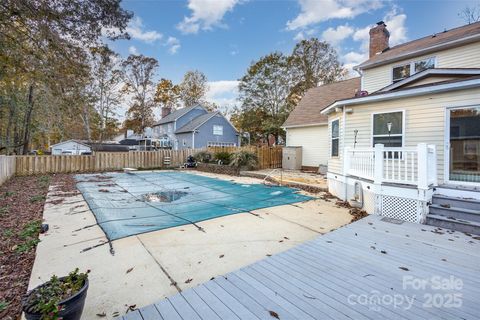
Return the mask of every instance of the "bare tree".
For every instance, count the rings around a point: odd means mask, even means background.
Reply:
[[[480,4],[476,4],[478,5],[468,6],[466,7],[459,12],[458,15],[461,18],[468,24],[474,23],[480,21]]]
[[[203,101],[208,90],[207,77],[201,71],[195,70],[193,71],[189,71],[185,73],[182,83],[180,85],[180,97],[185,107],[190,107],[194,105]]]
[[[129,118],[126,122],[132,129],[140,131],[153,124],[153,114],[155,87],[153,80],[159,62],[154,58],[141,55],[130,55],[122,64],[123,69],[122,74],[125,85],[123,91],[133,95],[132,103],[127,112]]]

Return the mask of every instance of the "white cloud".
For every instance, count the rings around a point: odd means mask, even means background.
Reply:
[[[389,12],[388,12],[384,18],[385,23],[387,26],[387,28],[390,32],[390,37],[389,41],[390,47],[397,45],[404,42],[408,39],[407,36],[407,30],[405,24],[407,16],[403,13],[399,13],[399,8],[395,7]]]
[[[195,34],[202,30],[210,30],[216,26],[222,26],[222,20],[225,14],[233,9],[241,0],[189,0],[188,7],[192,12],[190,16],[185,18],[177,25],[177,29],[186,35],[191,33]]]
[[[209,89],[206,95],[206,101],[213,102],[220,106],[221,111],[227,115],[238,103],[238,87],[239,81],[235,80],[224,80],[220,81],[209,81]]]
[[[162,34],[158,32],[153,30],[151,31],[147,31],[143,30],[144,27],[142,19],[140,17],[136,16],[135,18],[130,21],[126,29],[126,30],[130,36],[134,39],[142,41],[148,43],[152,43],[162,38],[163,36]]]
[[[315,0],[299,0],[301,11],[299,15],[294,19],[287,22],[287,30],[295,30],[304,28],[310,25],[333,19],[350,19],[362,13],[382,7],[382,0],[321,0],[323,1]]]
[[[354,29],[351,27],[347,25],[341,25],[336,28],[329,27],[331,28],[326,29],[322,34],[322,39],[328,42],[333,46],[335,47],[342,41],[349,37],[354,33]]]
[[[131,54],[138,55],[139,53],[136,47],[134,46],[129,46],[128,51]]]
[[[167,47],[168,45],[168,52],[173,55],[177,53],[177,52],[180,48],[181,47],[180,42],[177,38],[170,36],[165,44]]]

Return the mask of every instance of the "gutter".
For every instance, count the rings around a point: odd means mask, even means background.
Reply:
[[[355,69],[353,70],[360,69],[364,70],[383,65],[402,60],[409,58],[414,57],[432,52],[435,52],[453,47],[457,47],[459,45],[473,43],[480,40],[480,34],[476,34],[467,37],[447,42],[431,46],[427,48],[411,51],[402,55],[397,56],[390,59],[365,64],[361,64],[353,68]]]
[[[332,109],[349,105],[354,105],[372,102],[382,101],[415,96],[434,93],[445,92],[476,87],[480,86],[480,79],[474,79],[459,82],[444,84],[433,86],[429,86],[418,88],[413,88],[395,92],[379,94],[374,94],[370,96],[363,97],[351,99],[341,100],[335,102],[320,112],[325,115],[330,113]]]
[[[281,126],[282,129],[297,128],[306,127],[321,126],[328,125],[328,122],[324,122],[326,123],[318,123],[302,125],[293,125],[285,126]]]

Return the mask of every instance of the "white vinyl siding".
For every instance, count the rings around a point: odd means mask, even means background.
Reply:
[[[343,120],[342,113],[340,112],[338,113],[332,113],[331,116],[329,114],[328,137],[328,150],[330,151],[332,146],[331,145],[331,137],[332,127],[331,125],[333,120],[339,120],[339,153],[337,157],[331,157],[328,151],[328,172],[340,174],[342,171],[343,163],[342,165],[343,157]]]
[[[327,165],[329,156],[328,127],[327,125],[322,125],[318,126],[313,126],[294,128],[288,128],[286,136],[286,146],[302,146],[302,166],[318,167],[320,165]]]
[[[363,70],[362,90],[366,90],[370,93],[374,92],[392,83],[392,67],[419,60],[430,58],[435,56],[436,60],[436,68],[480,68],[480,42],[477,42],[459,47],[453,48],[416,57],[369,69]]]
[[[480,88],[475,88],[458,91],[407,98],[396,100],[379,102],[353,106],[353,113],[346,115],[345,135],[344,139],[345,145],[353,148],[354,144],[354,130],[358,130],[356,148],[367,148],[371,147],[372,139],[372,114],[376,112],[384,112],[404,110],[404,147],[413,147],[420,143],[434,144],[437,149],[438,164],[437,165],[438,179],[439,183],[443,183],[444,175],[445,120],[446,107],[465,106],[477,105],[480,100]],[[329,162],[328,172],[341,173],[342,167],[340,163],[331,159]],[[332,113],[329,117],[330,121],[338,117],[338,114]],[[340,145],[340,157],[343,152],[343,146],[341,142]],[[340,119],[341,137],[340,142],[342,141],[342,122]]]

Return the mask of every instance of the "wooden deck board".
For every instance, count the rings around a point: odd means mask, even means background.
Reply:
[[[163,318],[158,311],[155,306],[156,305],[150,305],[143,308],[139,309],[141,315],[143,319],[144,320],[163,320]]]
[[[269,312],[274,311],[282,319],[360,319],[364,320],[399,319],[477,319],[480,312],[480,241],[460,232],[451,233],[428,226],[409,223],[395,224],[383,221],[377,215],[368,217],[310,241],[221,277],[216,278],[203,284],[124,316],[123,319],[143,320],[198,319],[275,319]],[[429,287],[425,291],[402,287],[405,275],[420,279],[431,279],[432,275],[446,279],[452,276],[463,281],[462,290],[435,290]],[[372,305],[349,302],[349,297],[363,295],[370,297],[374,293],[380,296],[402,295],[415,298],[409,309],[387,305]],[[429,308],[424,306],[427,300],[424,294],[439,294],[461,293],[462,302],[461,308]],[[400,267],[409,268],[404,271]]]

